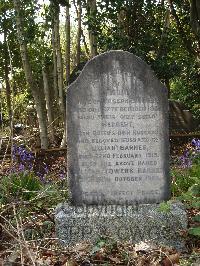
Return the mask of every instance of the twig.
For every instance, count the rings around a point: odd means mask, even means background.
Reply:
[[[5,151],[3,159],[1,163],[1,168],[0,169],[2,169],[4,161],[5,161],[5,158],[9,147],[10,141],[10,136],[8,142],[8,143]]]
[[[29,258],[30,257],[32,262],[34,266],[36,266],[36,264],[33,258],[29,248],[28,249],[27,241],[25,239],[23,228],[23,226],[21,216],[19,216],[19,219],[21,228],[21,232],[22,238],[26,246],[26,248],[29,254]]]
[[[168,259],[170,262],[172,266],[174,265],[172,261],[167,254],[160,249],[159,252],[160,250],[160,254],[164,254]]]
[[[23,244],[27,251],[27,253],[28,253],[33,265],[34,266],[36,266],[35,262],[32,256],[26,241],[24,235],[22,223],[21,217],[19,215],[19,220],[18,222],[16,211],[14,203],[13,205],[13,209],[16,221],[18,232],[19,237],[20,241],[22,238],[22,240],[24,244]],[[20,247],[21,245],[21,240],[20,242]],[[23,254],[22,252],[22,256],[23,258]],[[20,222],[20,226],[19,224]]]
[[[17,230],[17,234],[19,239],[20,251],[21,262],[22,266],[24,266],[24,262],[23,251],[21,238],[19,225],[16,213],[15,205],[13,203],[13,210],[16,222]]]
[[[16,234],[17,232],[17,231],[15,227],[4,217],[1,215],[0,214],[0,218],[6,222],[12,229]],[[1,226],[3,225],[1,224],[0,224]]]
[[[9,231],[1,222],[0,225],[1,226],[3,230],[5,230],[8,234],[10,236],[14,239],[19,243],[19,240],[11,233]]]
[[[55,224],[55,222],[53,218],[49,215],[45,209],[41,207],[42,208],[38,207],[38,210],[45,214],[48,219],[54,224]]]

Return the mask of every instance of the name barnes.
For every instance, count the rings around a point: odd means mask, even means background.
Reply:
[[[118,146],[120,145],[116,145],[100,146],[96,145],[93,147],[93,151],[112,151],[110,150],[115,151],[115,150],[126,151],[134,151],[147,150],[147,146],[145,145],[128,145],[124,146],[122,145]]]

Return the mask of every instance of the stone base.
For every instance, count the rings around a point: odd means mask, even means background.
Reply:
[[[142,241],[150,241],[154,244],[159,245],[163,245],[173,247],[179,250],[185,250],[185,244],[180,232],[187,229],[187,217],[183,205],[179,202],[169,203],[165,211],[161,211],[160,204],[153,204],[134,206],[107,205],[93,206],[73,206],[66,203],[58,205],[55,213],[55,217],[57,236],[64,245],[69,246],[85,241],[95,242],[102,236],[107,236],[117,240],[136,244]]]

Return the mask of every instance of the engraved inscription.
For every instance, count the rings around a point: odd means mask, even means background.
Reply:
[[[113,184],[113,188],[118,187],[117,182],[125,189],[128,189],[129,183],[136,183],[143,187],[150,181],[158,179],[162,176],[162,161],[158,152],[161,140],[159,137],[160,130],[158,126],[161,118],[161,111],[157,101],[153,98],[147,102],[137,101],[128,98],[127,92],[118,86],[118,92],[117,97],[114,90],[110,91],[104,103],[104,113],[101,112],[101,99],[91,98],[86,105],[79,103],[75,116],[78,118],[80,125],[79,137],[77,146],[78,148],[80,171],[82,186],[86,188],[85,184],[89,183],[91,187],[95,188],[97,184],[109,182]],[[157,189],[148,191],[149,197],[154,197],[155,194],[159,194],[159,184]],[[97,192],[86,192],[83,197],[99,197]],[[133,193],[137,193],[138,200],[147,191],[139,189]],[[155,177],[148,176],[148,174],[153,174]],[[88,129],[87,124],[93,126]]]

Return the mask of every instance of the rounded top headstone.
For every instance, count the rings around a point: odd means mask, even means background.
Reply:
[[[159,202],[169,197],[169,162],[168,125],[168,106],[167,91],[144,61],[128,52],[118,51],[110,51],[95,57],[86,64],[78,78],[69,87],[67,91],[67,117],[68,173],[72,202],[76,204],[127,204]]]

